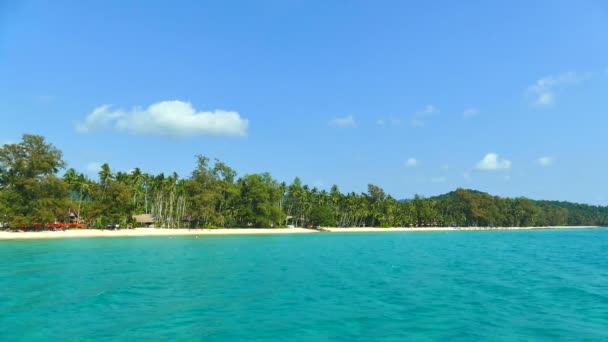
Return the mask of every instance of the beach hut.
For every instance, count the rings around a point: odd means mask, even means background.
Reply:
[[[136,222],[138,227],[145,227],[150,228],[148,227],[153,227],[155,221],[154,217],[150,214],[142,214],[138,215],[134,215],[133,217]]]

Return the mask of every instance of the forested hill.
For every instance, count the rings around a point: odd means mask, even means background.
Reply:
[[[67,169],[62,152],[40,136],[24,135],[21,143],[0,145],[0,227],[35,229],[56,223],[70,223],[70,226],[103,227],[108,224],[124,226],[138,224],[134,220],[135,215],[144,214],[158,227],[174,228],[181,227],[239,227],[328,226],[350,227],[363,226],[402,227],[425,226],[545,226],[568,225],[608,225],[608,208],[557,201],[536,201],[524,198],[503,198],[476,191],[460,189],[444,195],[428,198],[417,196],[412,200],[398,201],[376,185],[369,184],[365,193],[343,192],[335,185],[328,191],[303,184],[297,176],[290,184],[277,181],[268,172],[238,176],[237,172],[222,162],[198,155],[195,169],[184,178],[174,174],[151,174],[137,168],[129,172],[114,171],[108,164],[103,164],[95,180],[73,169]]]
[[[561,201],[533,200],[525,198],[504,198],[469,189],[459,189],[442,195],[432,197],[427,200],[438,202],[439,207],[450,208],[448,212],[460,222],[464,219],[465,225],[502,226],[544,226],[567,225],[577,226],[584,225],[598,225],[602,226],[608,224],[608,207],[598,206]]]

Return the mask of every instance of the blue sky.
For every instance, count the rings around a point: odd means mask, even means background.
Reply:
[[[63,151],[68,165],[93,176],[98,164],[108,162],[113,169],[127,171],[137,166],[152,173],[175,171],[186,177],[194,167],[196,153],[222,159],[241,174],[268,171],[283,182],[299,176],[307,183],[325,189],[336,183],[342,191],[365,191],[368,183],[378,184],[396,198],[440,194],[462,186],[502,195],[608,204],[608,141],[608,4],[604,1],[233,1],[98,1],[7,1],[0,1],[0,143],[18,141],[22,133],[41,134]]]

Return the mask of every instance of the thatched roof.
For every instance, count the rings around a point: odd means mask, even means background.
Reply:
[[[139,215],[134,215],[133,218],[139,223],[147,224],[151,224],[155,222],[155,221],[154,217],[150,214],[143,214]]]

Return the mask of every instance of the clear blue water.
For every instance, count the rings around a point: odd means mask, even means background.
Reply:
[[[191,237],[103,238],[18,241],[0,241],[0,335],[3,341],[51,340],[55,341],[82,340],[320,341],[493,340],[608,340],[608,229],[591,230],[332,234],[261,236],[213,236],[196,239]]]

